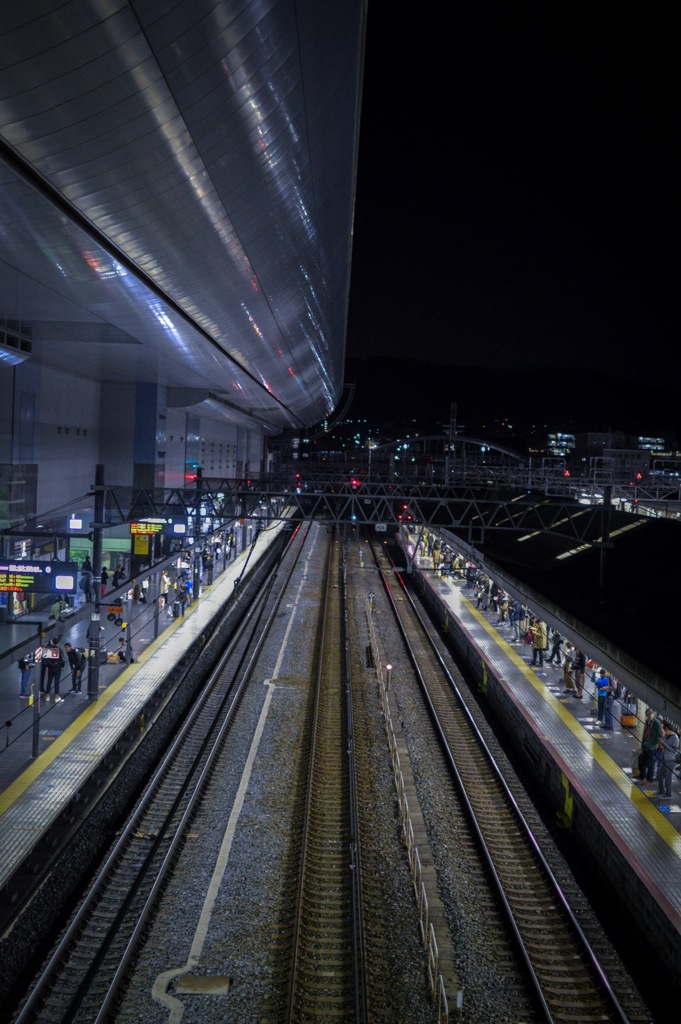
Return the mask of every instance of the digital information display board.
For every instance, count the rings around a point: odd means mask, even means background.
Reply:
[[[147,535],[151,535],[162,533],[167,536],[177,534],[185,534],[187,529],[186,520],[169,517],[167,518],[148,518],[130,522],[130,531],[132,536]]]
[[[130,522],[130,529],[131,535],[151,535],[162,532],[166,522],[139,521],[139,522]]]
[[[76,562],[14,562],[2,561],[0,565],[0,592],[17,592],[24,591],[42,593],[69,593],[76,590],[78,567]]]

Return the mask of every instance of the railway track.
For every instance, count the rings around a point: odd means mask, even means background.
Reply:
[[[442,657],[425,617],[421,615],[398,573],[394,572],[382,548],[372,545],[374,557],[429,712],[434,732],[448,766],[450,785],[454,787],[469,824],[470,835],[461,841],[475,843],[485,866],[495,905],[501,910],[505,921],[504,934],[499,936],[499,963],[513,959],[519,964],[539,1020],[555,1022],[623,1022],[638,1019],[623,1007],[602,963],[598,961],[572,909],[495,762]]]
[[[318,652],[308,778],[302,831],[304,836],[295,920],[291,977],[286,1020],[291,1023],[332,1020],[357,1024],[366,1020],[366,984],[362,934],[361,869],[358,852],[358,833],[352,741],[352,702],[347,630],[345,560],[342,546],[336,539],[329,549]]]
[[[242,631],[225,652],[86,894],[14,1019],[14,1024],[87,1024],[115,1020],[129,974],[143,944],[201,802],[220,761],[221,752],[258,659],[305,550],[304,541],[286,556],[285,578],[275,583],[275,574],[249,612]],[[273,942],[280,965],[273,971],[282,979],[279,992],[264,1009],[265,1019],[296,1021],[333,1020],[359,1024],[366,1020],[366,982],[363,950],[361,872],[352,745],[352,697],[348,650],[344,555],[339,541],[328,545],[322,613],[314,628],[310,656],[316,662],[309,741],[308,772],[304,798],[294,797],[303,826],[292,834],[288,859],[294,866],[296,896],[282,895],[278,927]]]
[[[316,524],[304,538],[301,529],[270,585],[211,678],[203,684],[201,697],[107,857],[88,893],[49,956],[12,1024],[69,1022],[94,1024],[135,1019],[191,1019],[201,1001],[213,1004],[218,1019],[269,1024],[340,1021],[349,1024],[393,1024],[429,1020],[428,990],[406,855],[398,838],[399,816],[391,798],[390,759],[383,730],[375,678],[366,661],[366,647],[349,641],[348,606],[353,610],[355,628],[364,615],[366,566],[347,572],[347,549]],[[219,908],[200,958],[192,953],[203,899],[230,824],[253,728],[264,706],[271,708],[259,754],[251,761],[243,825],[234,828],[234,848],[220,886]],[[269,706],[258,693],[263,683],[277,695]],[[397,934],[406,921],[411,931],[405,939]],[[187,917],[187,930],[176,918]]]
[[[285,555],[286,573],[273,571],[249,610],[244,623],[215,668],[93,882],[14,1019],[16,1024],[39,1022],[46,1024],[100,1024],[111,1019],[127,974],[185,838],[235,716],[253,664],[264,641],[304,545],[291,542]]]

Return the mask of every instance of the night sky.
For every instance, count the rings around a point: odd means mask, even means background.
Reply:
[[[462,14],[461,5],[401,20],[374,5],[369,11],[360,142],[347,357],[389,356],[498,371],[553,370],[554,382],[589,389],[592,372],[600,387],[610,371],[623,403],[632,402],[620,380],[667,388],[679,365],[676,262],[671,254],[678,205],[671,175],[676,171],[677,110],[672,72],[672,14],[669,8],[614,5],[513,4],[481,3]]]

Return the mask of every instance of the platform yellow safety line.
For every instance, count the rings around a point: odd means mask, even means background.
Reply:
[[[679,858],[681,855],[681,835],[671,826],[666,818],[627,776],[606,751],[574,717],[512,647],[506,641],[464,594],[457,590],[459,598],[466,602],[471,613],[494,641],[503,651],[522,671],[525,677],[542,697],[558,714],[562,721],[610,778],[634,804],[636,808]]]
[[[156,653],[159,648],[180,625],[189,618],[200,605],[200,599],[188,605],[184,616],[174,619],[154,641],[140,654],[135,666],[128,666],[100,695],[95,703],[90,704],[38,757],[35,762],[22,772],[0,795],[0,819],[12,805],[54,761],[60,754],[121,690],[137,671],[137,666],[141,666]],[[239,553],[230,566],[234,568],[247,557],[248,549]],[[274,531],[281,524],[273,524],[266,529]],[[215,587],[216,581],[212,585],[201,588],[205,591]]]
[[[128,665],[114,681],[107,686],[95,702],[91,703],[79,715],[38,757],[35,762],[21,773],[0,795],[0,819],[13,804],[42,774],[67,747],[96,717],[134,676],[140,667],[144,665],[177,628],[189,617],[198,606],[198,602],[194,602],[188,608],[184,618],[175,619],[141,654],[134,665]]]

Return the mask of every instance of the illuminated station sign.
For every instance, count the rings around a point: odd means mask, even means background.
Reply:
[[[131,535],[151,535],[161,533],[166,525],[166,521],[153,521],[145,520],[130,523],[130,529]]]
[[[0,592],[18,592],[22,591],[44,593],[69,593],[75,591],[78,573],[77,562],[14,562],[2,561],[0,565]]]
[[[166,518],[148,518],[130,522],[130,532],[132,536],[163,534],[168,535],[186,532],[186,522],[172,517]]]

